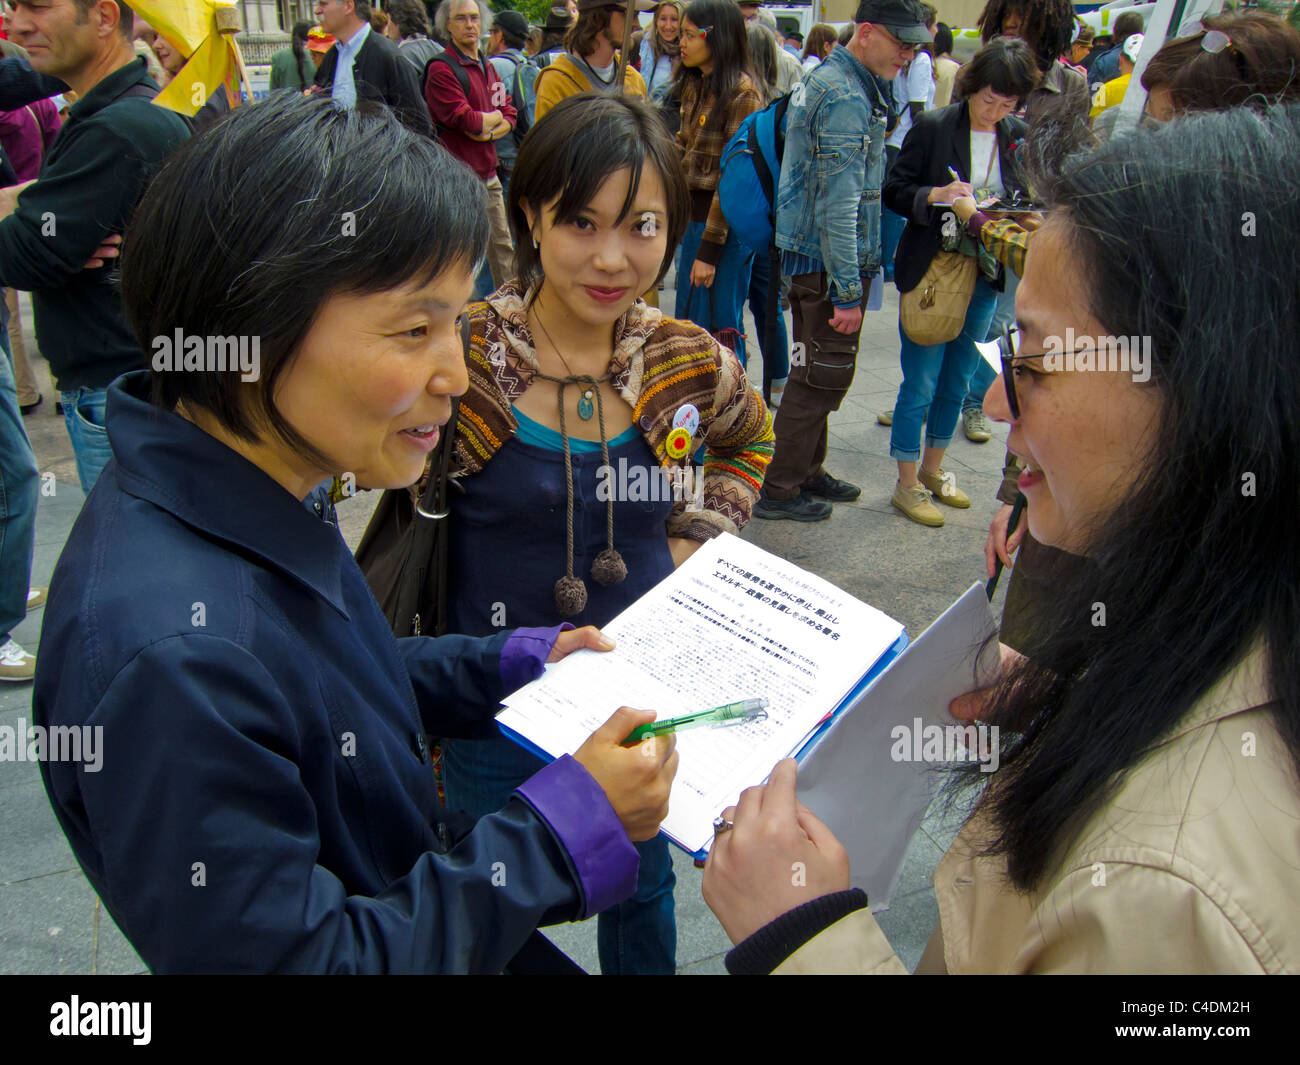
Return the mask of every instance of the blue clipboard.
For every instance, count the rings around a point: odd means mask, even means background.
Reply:
[[[904,630],[896,642],[885,651],[876,662],[810,736],[793,756],[799,762],[804,756],[845,710],[850,707],[872,682],[889,668],[893,662],[908,646],[910,639]],[[510,728],[497,724],[501,734],[548,764],[555,761],[555,757],[546,752]],[[668,836],[670,842],[698,861],[707,859],[707,850],[692,852]]]

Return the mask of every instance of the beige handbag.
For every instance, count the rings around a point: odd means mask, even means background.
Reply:
[[[917,345],[928,346],[949,342],[962,332],[970,300],[973,295],[979,264],[975,257],[955,252],[937,251],[919,284],[900,298],[900,324],[907,336]]]

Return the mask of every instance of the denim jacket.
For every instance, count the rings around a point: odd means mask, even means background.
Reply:
[[[862,275],[870,276],[879,269],[881,258],[881,193],[885,161],[884,148],[888,106],[871,72],[845,48],[838,45],[827,59],[794,89],[788,113],[786,139],[776,211],[776,244],[781,250],[821,261],[828,276],[828,294],[832,304],[854,306],[863,299]]]

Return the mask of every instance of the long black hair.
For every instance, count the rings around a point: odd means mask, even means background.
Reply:
[[[750,61],[744,17],[734,0],[692,0],[683,13],[698,29],[708,29],[707,42],[712,59],[713,70],[706,78],[699,69],[679,63],[674,91],[676,97],[681,98],[683,89],[693,82],[698,90],[696,110],[712,102],[705,129],[718,130],[725,126],[728,106],[738,87],[741,77],[750,73]],[[683,115],[683,126],[696,117]]]
[[[305,89],[309,87],[308,83],[303,80],[302,70],[306,57],[306,48],[309,32],[314,24],[309,20],[300,20],[293,25],[291,36],[291,46],[295,64],[295,71],[300,82],[300,88]]]
[[[1296,533],[1300,462],[1300,336],[1292,312],[1300,279],[1294,236],[1300,229],[1300,197],[1279,192],[1276,176],[1300,157],[1300,105],[1190,115],[1164,126],[1114,138],[1094,153],[1072,157],[1036,185],[1051,205],[1092,316],[1115,336],[1150,338],[1151,381],[1162,400],[1152,453],[1132,456],[1141,474],[1088,535],[1088,565],[1056,575],[1052,600],[1038,610],[1032,656],[1004,678],[983,718],[1004,728],[1000,768],[984,797],[996,831],[989,853],[1005,854],[1012,882],[1021,890],[1033,889],[1122,780],[1257,642],[1264,646],[1276,728],[1300,773],[1300,537]],[[1189,227],[1168,204],[1196,202],[1198,223]],[[979,780],[961,767],[956,785]]]

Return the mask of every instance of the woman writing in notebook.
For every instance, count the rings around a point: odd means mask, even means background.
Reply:
[[[482,636],[506,625],[605,624],[711,538],[746,523],[774,445],[770,416],[735,357],[699,326],[666,318],[638,298],[662,277],[689,215],[688,193],[679,154],[652,105],[624,97],[578,97],[564,100],[536,124],[521,147],[509,204],[519,279],[471,307],[470,385],[459,410],[452,476],[463,490],[451,498],[448,631]],[[635,897],[600,917],[598,935],[602,972],[671,972],[675,969],[674,877],[665,839],[640,844],[641,868]],[[475,814],[492,810],[542,763],[507,739],[447,743],[442,767],[450,804]],[[704,471],[690,464],[702,447]]]

